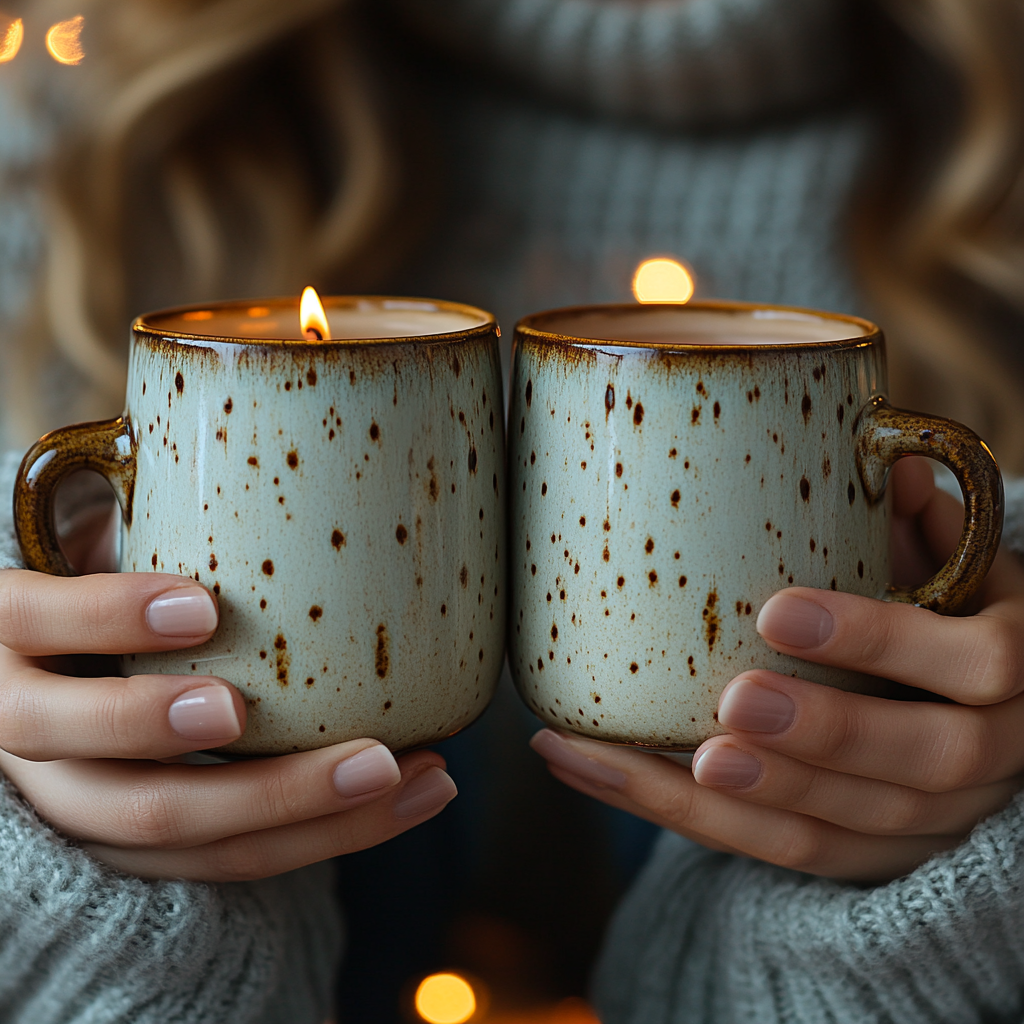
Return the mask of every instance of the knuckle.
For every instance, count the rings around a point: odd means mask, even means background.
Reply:
[[[39,599],[33,588],[28,585],[22,574],[13,570],[0,574],[0,641],[6,646],[17,651],[32,651],[38,639]]]
[[[857,728],[848,703],[839,694],[827,694],[829,706],[819,718],[819,724],[812,735],[815,760],[828,764],[842,759],[856,741]]]
[[[800,818],[788,823],[778,831],[774,839],[773,848],[766,859],[779,866],[796,871],[814,871],[821,863],[825,842],[823,831],[819,824],[808,818]]]
[[[966,665],[974,667],[968,671],[975,678],[971,688],[973,695],[978,701],[989,704],[1002,702],[1016,694],[1020,687],[1022,668],[1022,652],[1024,645],[1018,631],[1001,622],[981,619],[973,621],[976,628],[970,631],[970,642],[962,657]]]
[[[270,852],[256,835],[249,835],[241,839],[221,841],[211,851],[211,866],[213,874],[222,882],[247,882],[270,876],[275,873]]]
[[[0,748],[18,756],[29,758],[45,753],[47,730],[45,710],[41,706],[37,695],[28,687],[22,685],[18,675],[6,678],[0,690]]]
[[[958,714],[956,719],[943,729],[937,739],[933,756],[923,758],[922,763],[932,765],[931,770],[925,774],[922,787],[925,791],[934,793],[947,792],[972,787],[986,780],[994,769],[998,755],[994,744],[987,742],[983,720],[978,714]]]
[[[87,718],[87,727],[83,734],[88,735],[97,749],[105,748],[104,752],[109,756],[130,754],[137,746],[139,735],[137,724],[132,722],[130,690],[127,686],[115,684],[106,688],[94,704]]]
[[[885,796],[872,802],[863,830],[876,835],[893,835],[918,834],[926,826],[931,808],[931,802],[923,792],[903,788],[889,787]]]
[[[128,845],[135,847],[165,849],[180,846],[182,842],[182,831],[173,798],[167,791],[156,785],[144,784],[135,786],[125,795],[123,819],[120,823]]]
[[[268,824],[260,827],[272,827],[277,824],[292,823],[303,819],[306,815],[302,813],[302,802],[288,776],[283,771],[270,771],[260,781],[254,797],[255,805],[253,815]]]
[[[883,669],[891,659],[891,653],[898,640],[897,634],[898,628],[894,619],[892,606],[873,601],[865,610],[865,618],[855,631],[850,632],[850,639],[856,646],[858,666],[867,671]]]

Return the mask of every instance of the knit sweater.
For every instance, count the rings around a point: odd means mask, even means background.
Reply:
[[[443,218],[391,290],[453,297],[494,309],[507,328],[523,313],[562,303],[624,299],[636,260],[657,252],[683,257],[697,272],[698,293],[864,312],[846,257],[845,218],[870,137],[870,125],[856,105],[843,0],[395,0],[413,31],[465,69],[450,74],[428,66],[425,96],[436,108],[448,184]],[[1021,1021],[1019,856],[1024,844],[1020,803],[984,822],[962,846],[890,885],[867,889],[830,883],[707,851],[668,835],[616,919],[597,976],[595,995],[605,1024],[867,1021]],[[5,784],[0,789],[0,1019],[13,1022],[149,1020],[305,1022],[324,1016],[338,930],[317,868],[259,884],[226,886],[143,882],[106,870],[53,832]],[[0,269],[0,318],[16,320],[41,249],[31,199],[32,165],[47,142],[10,104],[0,86]],[[1007,536],[1024,551],[1024,487],[1009,487]],[[72,374],[57,366],[52,393],[55,426]],[[0,506],[0,566],[15,564],[4,504]]]

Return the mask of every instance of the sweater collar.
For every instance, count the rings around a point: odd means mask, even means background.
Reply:
[[[464,57],[527,84],[543,95],[601,114],[693,126],[740,121],[818,103],[835,95],[849,79],[851,20],[846,0],[397,0],[417,31]]]

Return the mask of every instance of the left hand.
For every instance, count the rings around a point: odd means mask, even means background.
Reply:
[[[827,877],[876,882],[900,877],[936,853],[959,844],[979,821],[1003,808],[1022,784],[1024,715],[1024,570],[1010,554],[1001,550],[982,590],[979,611],[968,617],[942,617],[928,610],[830,591],[792,588],[772,596],[759,613],[758,630],[772,648],[803,659],[884,677],[950,698],[954,703],[903,702],[847,693],[761,669],[744,672],[727,686],[719,701],[719,721],[729,733],[708,740],[696,750],[692,771],[666,758],[543,729],[531,741],[556,777],[573,787],[712,848]],[[897,566],[933,567],[959,536],[964,511],[955,501],[936,489],[924,460],[907,460],[893,476]]]

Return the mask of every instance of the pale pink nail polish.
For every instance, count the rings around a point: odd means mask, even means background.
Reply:
[[[621,788],[627,781],[626,774],[585,755],[572,747],[562,736],[552,730],[544,729],[534,734],[530,742],[532,749],[549,762],[585,780],[591,784],[614,789]]]
[[[237,738],[242,732],[231,693],[225,686],[209,686],[186,692],[177,698],[170,707],[168,714],[170,726],[177,735],[189,740],[227,740]]]
[[[783,645],[803,649],[819,647],[833,635],[834,621],[828,610],[815,602],[783,592],[774,595],[762,608],[757,618],[756,627],[760,635],[769,641]]]
[[[782,733],[791,726],[796,716],[796,703],[786,694],[743,677],[728,687],[719,704],[718,721],[728,729],[766,733]]]
[[[456,796],[458,791],[454,782],[441,768],[431,767],[406,785],[394,803],[393,812],[396,818],[410,818],[440,810]]]
[[[217,608],[209,594],[198,587],[187,587],[166,592],[151,600],[146,610],[146,622],[154,634],[170,637],[201,636],[216,630],[218,619]]]
[[[693,777],[700,785],[712,788],[723,788],[746,789],[757,783],[761,776],[763,770],[760,760],[745,752],[725,745],[716,745],[703,752],[693,765]]]
[[[334,787],[342,797],[355,797],[396,785],[401,781],[401,773],[396,761],[388,748],[382,745],[376,745],[365,749],[341,761],[336,767],[332,776]]]

